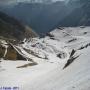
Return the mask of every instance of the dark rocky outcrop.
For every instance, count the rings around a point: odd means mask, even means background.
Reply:
[[[76,60],[80,55],[75,56],[76,50],[73,49],[70,54],[70,56],[68,60],[67,61],[67,62],[63,68],[64,69],[68,67],[68,66],[74,62],[74,60]]]
[[[5,56],[4,56],[6,48],[1,45],[0,46],[0,58],[3,58],[5,60],[26,60],[26,58],[25,58],[21,55],[9,44],[8,45],[7,52]]]

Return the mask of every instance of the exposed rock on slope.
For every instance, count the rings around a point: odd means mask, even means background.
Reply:
[[[10,43],[17,44],[20,42],[25,39],[30,39],[34,37],[35,37],[39,36],[29,27],[23,24],[14,18],[12,17],[10,17],[4,13],[0,12],[0,54],[0,58],[2,58],[10,60],[16,60],[20,59],[21,60],[25,60],[25,58],[17,52],[18,51],[14,49],[10,44]],[[2,42],[4,41],[6,44],[1,43]],[[4,44],[5,47],[3,47]]]
[[[4,40],[0,40],[0,58],[3,58],[5,60],[26,60],[26,58],[22,57],[24,56],[19,53],[18,52],[18,51],[14,49],[12,45],[5,42]],[[3,41],[4,43],[1,42]]]

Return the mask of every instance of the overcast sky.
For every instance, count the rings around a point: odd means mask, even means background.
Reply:
[[[0,4],[8,4],[18,2],[29,1],[31,0],[0,0]],[[64,1],[62,0],[52,0],[55,1]]]

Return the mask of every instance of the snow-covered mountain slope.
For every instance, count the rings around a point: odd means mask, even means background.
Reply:
[[[1,60],[0,65],[0,87],[11,87],[11,88],[15,87],[20,90],[89,90],[90,88],[90,62],[89,58],[90,48],[90,27],[85,27],[81,26],[83,27],[79,27],[73,28],[75,27],[61,28],[61,27],[52,31],[53,32],[48,33],[46,37],[44,38],[34,38],[30,40],[24,40],[24,43],[22,44],[17,45],[13,45],[14,48],[28,60],[26,61],[9,61]]]

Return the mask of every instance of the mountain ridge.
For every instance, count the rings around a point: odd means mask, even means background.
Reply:
[[[33,32],[31,28],[21,23],[21,22],[14,18],[9,16],[6,14],[0,11],[0,36],[2,36],[6,38],[13,39],[18,41],[22,40],[26,38],[29,38],[37,36],[35,32],[34,31]]]
[[[68,5],[67,7],[65,3],[61,1],[58,1],[51,4],[47,4],[35,3],[32,4],[28,3],[19,3],[13,7],[7,8],[4,7],[4,9],[2,9],[2,11],[7,13],[9,15],[19,19],[20,21],[28,25],[30,25],[30,27],[34,29],[36,32],[41,33],[45,33],[55,28],[56,28],[57,23],[59,23],[59,21],[69,14],[72,10],[73,9],[68,7]]]

